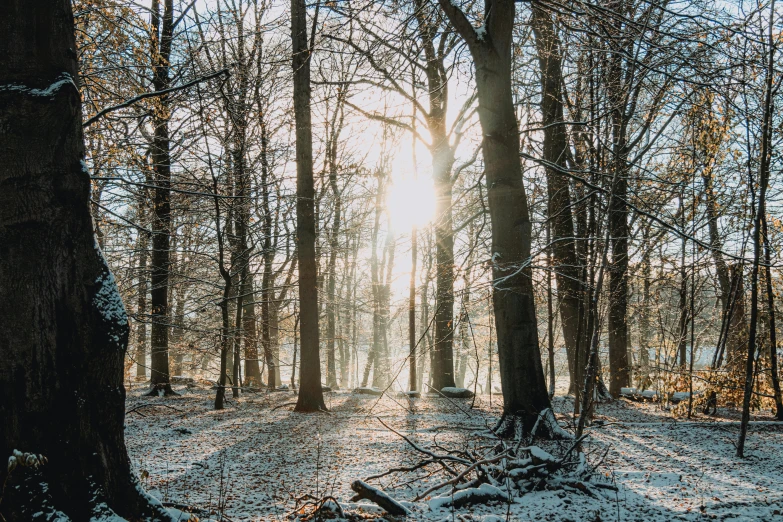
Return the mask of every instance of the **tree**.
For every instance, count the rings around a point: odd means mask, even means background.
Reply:
[[[299,283],[301,354],[300,387],[295,411],[308,412],[326,410],[322,392],[320,360],[317,266],[315,252],[315,231],[312,132],[310,105],[311,92],[310,79],[310,69],[312,45],[308,43],[306,4],[303,0],[291,0],[292,63],[294,80],[294,109],[296,133],[297,195],[296,217],[297,221],[297,242]]]
[[[151,394],[162,392],[166,395],[174,394],[170,384],[169,365],[169,332],[170,328],[169,289],[171,222],[171,158],[169,128],[170,110],[167,94],[159,97],[154,112],[154,135],[151,154],[154,172],[153,226],[151,260],[151,315],[152,319],[151,334]],[[164,0],[162,25],[159,0],[152,0],[151,46],[150,50],[153,66],[153,87],[156,92],[169,88],[171,83],[169,74],[174,25],[173,0]]]
[[[519,427],[525,433],[530,431],[542,411],[550,407],[540,354],[530,263],[532,228],[521,172],[519,131],[514,108],[511,84],[512,32],[515,15],[515,3],[510,0],[484,0],[484,24],[476,30],[461,9],[449,0],[439,0],[442,8],[468,47],[473,60],[478,97],[478,112],[483,134],[483,151],[492,235],[493,306],[495,317],[504,407],[504,420],[498,428],[501,434],[514,435]]]
[[[562,54],[560,41],[550,14],[535,2],[532,7],[531,24],[534,32],[541,76],[541,100],[542,126],[544,130],[543,157],[547,179],[547,213],[552,235],[551,248],[557,285],[558,300],[570,378],[570,392],[575,391],[579,382],[575,365],[576,351],[586,346],[587,340],[583,309],[580,305],[580,263],[577,256],[569,180],[562,172],[567,166],[568,152],[566,126],[564,120],[562,85]],[[554,389],[550,383],[552,394]]]
[[[0,63],[6,84],[0,87],[0,119],[4,130],[0,135],[0,281],[0,339],[0,415],[5,419],[0,430],[0,452],[12,456],[15,450],[45,457],[14,458],[3,470],[0,515],[9,522],[39,519],[84,520],[91,518],[168,521],[173,520],[162,505],[141,491],[124,446],[124,408],[123,363],[129,335],[128,319],[114,279],[94,237],[89,205],[90,181],[85,166],[80,97],[78,87],[73,18],[69,2],[4,2],[0,8]]]

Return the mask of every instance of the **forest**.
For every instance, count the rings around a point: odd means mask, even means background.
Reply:
[[[763,0],[0,0],[0,457],[0,522],[181,522],[418,520],[436,522],[562,521],[783,520],[783,400],[779,357],[783,282],[783,5]]]

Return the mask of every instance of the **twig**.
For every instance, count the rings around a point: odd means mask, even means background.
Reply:
[[[437,460],[449,460],[470,466],[473,462],[461,458],[448,455],[438,455],[431,451],[421,447],[402,434],[390,427],[377,416],[377,420],[385,427],[389,430],[403,439],[416,450]]]

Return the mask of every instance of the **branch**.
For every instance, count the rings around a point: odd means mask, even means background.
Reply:
[[[101,118],[110,113],[130,106],[142,100],[150,98],[162,96],[176,91],[183,90],[195,85],[215,78],[223,75],[230,76],[229,68],[225,68],[210,74],[193,80],[185,84],[139,95],[117,105],[104,108],[95,115],[87,120],[82,126],[86,128]]]
[[[439,0],[439,4],[455,29],[470,47],[474,47],[479,43],[479,39],[475,29],[463,11],[450,0]]]

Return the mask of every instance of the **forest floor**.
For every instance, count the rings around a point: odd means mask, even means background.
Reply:
[[[422,445],[457,446],[470,444],[475,433],[497,422],[501,397],[478,397],[471,411],[472,399],[373,397],[342,392],[326,393],[329,414],[301,414],[290,411],[296,398],[291,392],[250,393],[229,402],[226,410],[213,411],[213,391],[181,388],[178,398],[145,398],[141,389],[128,391],[126,440],[130,455],[146,489],[161,500],[194,506],[225,515],[225,521],[280,521],[293,519],[306,494],[318,499],[331,495],[344,507],[368,513],[383,513],[368,503],[351,503],[350,482],[400,466],[409,466],[421,459],[404,440],[384,427],[377,418]],[[530,492],[507,503],[466,507],[453,511],[423,502],[407,504],[413,513],[407,520],[446,521],[654,521],[687,520],[783,521],[783,424],[772,422],[769,412],[757,412],[749,429],[745,460],[734,457],[739,424],[737,412],[719,409],[716,417],[697,415],[691,420],[677,418],[657,405],[621,401],[599,405],[585,450],[601,481],[617,484],[618,492],[606,491],[597,497],[562,490]],[[387,476],[370,482],[400,500],[409,500],[439,480],[424,473]],[[560,396],[554,401],[559,421],[567,427],[572,400]]]

